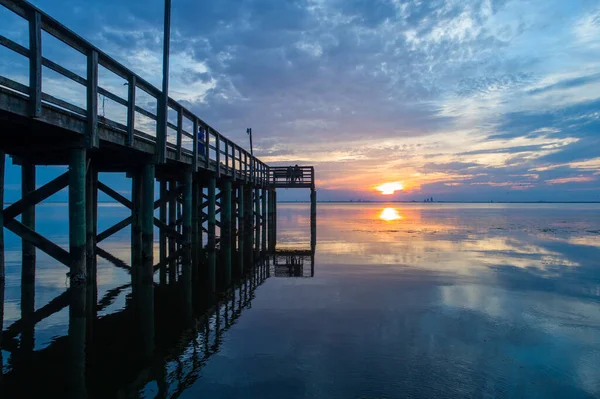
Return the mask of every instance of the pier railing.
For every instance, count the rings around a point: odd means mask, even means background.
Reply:
[[[314,167],[310,166],[285,166],[283,167],[269,167],[269,183],[272,187],[281,188],[309,188],[314,189]]]
[[[191,163],[194,170],[203,169],[213,170],[219,175],[223,173],[232,177],[263,184],[267,184],[269,176],[268,166],[240,146],[228,139],[199,117],[171,98],[168,98],[168,109],[161,111],[158,105],[163,93],[151,84],[60,23],[26,1],[0,0],[0,4],[28,22],[29,38],[29,49],[3,35],[0,27],[0,45],[27,58],[29,63],[28,86],[0,74],[0,93],[8,97],[19,97],[27,102],[26,116],[68,128],[69,124],[46,115],[45,109],[57,111],[66,117],[85,123],[84,135],[87,148],[99,147],[99,128],[108,129],[117,134],[116,143],[134,147],[140,142],[153,143],[160,162],[165,162],[167,158],[177,162]],[[49,34],[85,57],[86,61],[85,73],[77,73],[67,67],[42,56],[42,32]],[[44,68],[85,87],[85,95],[78,98],[59,98],[43,91],[42,76],[46,72]],[[112,79],[121,82],[119,86],[127,86],[127,95],[121,96],[99,84],[99,66],[103,72],[113,73]],[[98,114],[99,97],[103,102],[109,99],[114,110],[121,106],[119,113],[125,117]],[[154,112],[136,103],[136,95],[148,96],[157,102]],[[163,133],[160,129],[162,118],[167,118],[167,131]],[[155,125],[153,134],[139,129],[150,125]],[[20,111],[9,101],[2,101],[9,107],[13,106],[16,113]],[[199,142],[199,131],[203,131],[203,142]],[[160,154],[165,154],[162,160]]]

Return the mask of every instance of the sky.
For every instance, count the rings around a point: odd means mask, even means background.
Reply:
[[[270,0],[215,1],[173,0],[172,13],[170,94],[233,141],[247,146],[246,127],[252,127],[255,154],[269,165],[315,165],[319,200],[419,200],[430,197],[442,201],[600,201],[600,0],[408,0],[312,0],[298,1]],[[161,83],[163,2],[155,0],[33,0],[34,4],[159,88]],[[84,62],[47,35],[42,38],[45,55],[80,70]],[[0,10],[1,33],[27,46],[25,25],[5,10]],[[18,189],[18,168],[8,165],[7,199]],[[384,197],[374,187],[388,182],[400,182],[405,189]],[[5,57],[0,72],[17,77],[18,62]],[[130,188],[123,176],[104,176],[126,193]],[[307,199],[306,194],[288,190],[280,194],[279,199]],[[68,86],[49,82],[44,86],[62,93]],[[38,184],[57,171],[40,171]]]

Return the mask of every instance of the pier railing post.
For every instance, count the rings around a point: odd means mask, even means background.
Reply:
[[[216,292],[216,212],[216,177],[212,174],[208,180],[208,235],[207,252],[208,250],[208,270],[209,288],[212,292]]]
[[[232,182],[228,179],[223,181],[220,201],[221,201],[221,237],[220,244],[222,253],[223,251],[224,273],[224,280],[227,287],[231,284],[231,264],[232,260],[231,251],[231,202]]]

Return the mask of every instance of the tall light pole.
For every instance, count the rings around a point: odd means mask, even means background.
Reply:
[[[159,107],[158,111],[159,115],[157,138],[158,150],[158,162],[162,163],[166,162],[167,125],[168,119],[168,95],[169,73],[170,34],[171,0],[165,0],[164,19],[163,52],[163,69],[162,92],[159,101]]]
[[[252,130],[251,128],[247,128],[247,134],[249,135],[250,145],[251,152],[251,156],[253,156],[253,152],[252,135]]]

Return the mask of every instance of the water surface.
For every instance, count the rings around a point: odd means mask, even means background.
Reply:
[[[127,272],[99,259],[99,298],[122,286],[98,315],[99,337],[88,337],[85,384],[89,397],[279,398],[512,397],[600,397],[600,204],[347,204],[323,203],[318,206],[316,249],[312,266],[309,204],[278,204],[277,257],[265,257],[249,275],[244,275],[216,307],[205,306],[195,312],[195,323],[183,324],[177,288],[157,288],[156,345],[152,354],[141,359],[132,345],[140,338],[132,321],[130,278]],[[58,371],[51,381],[27,361],[29,353],[3,351],[4,392],[67,392],[70,388]],[[67,307],[36,325],[34,348],[40,359],[51,363],[69,331],[69,312]],[[20,242],[10,234],[7,238],[7,280],[4,329],[20,318]],[[39,308],[66,290],[66,269],[39,252],[35,304]],[[44,205],[38,208],[38,230],[62,246],[67,244],[66,206]],[[125,230],[100,246],[128,262],[129,232]],[[100,210],[102,230],[128,215],[122,207],[104,205]],[[26,386],[23,375],[41,384]]]

